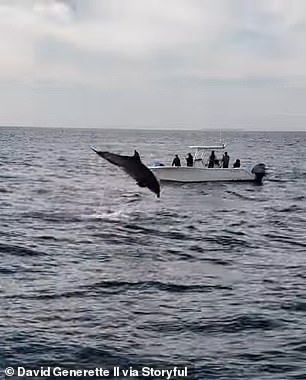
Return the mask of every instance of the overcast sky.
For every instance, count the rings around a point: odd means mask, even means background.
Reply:
[[[0,125],[24,125],[70,127],[127,127],[196,129],[201,128],[287,129],[306,130],[306,0],[301,0],[0,0]]]

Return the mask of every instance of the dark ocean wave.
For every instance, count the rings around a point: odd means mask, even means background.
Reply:
[[[300,238],[302,238],[304,237],[297,236],[295,237],[278,235],[269,233],[270,234],[264,234],[265,238],[266,237],[272,241],[278,242],[282,244],[282,246],[286,244],[287,245],[303,247],[306,247],[306,239],[304,238],[304,239],[305,241],[299,241]]]
[[[119,294],[123,294],[129,292],[135,292],[138,294],[149,292],[149,293],[159,291],[159,292],[178,293],[196,293],[200,291],[203,292],[211,292],[215,290],[231,290],[231,287],[223,285],[188,285],[164,283],[156,281],[131,282],[115,281],[102,281],[104,282],[95,283],[91,285],[82,286],[77,290],[55,293],[51,292],[47,290],[42,293],[44,294],[21,294],[13,296],[11,294],[8,298],[17,299],[35,299],[46,300],[64,298],[83,298],[96,296],[100,294],[110,295]]]
[[[268,331],[276,329],[280,329],[283,325],[282,321],[278,321],[259,315],[240,315],[232,318],[225,319],[215,322],[208,321],[204,324],[202,321],[192,322],[187,321],[174,322],[154,323],[150,322],[150,326],[146,327],[160,333],[164,332],[168,334],[182,333],[187,331],[192,333],[205,335],[210,334],[238,334],[244,331],[253,330]]]
[[[25,246],[12,245],[8,245],[0,243],[0,253],[7,254],[7,255],[26,256],[37,256],[44,255],[45,253],[41,251],[24,247]]]
[[[282,307],[283,309],[292,311],[306,313],[306,300],[304,301],[300,301],[290,302],[282,305]]]
[[[37,211],[33,211],[35,212],[31,212],[22,214],[22,218],[27,219],[36,219],[49,222],[52,223],[77,223],[82,222],[82,219],[78,216],[71,214],[70,215],[66,213],[54,211],[54,212],[47,213],[44,211],[41,212]]]
[[[267,198],[261,198],[256,196],[256,195],[253,197],[250,196],[237,191],[229,190],[226,191],[226,192],[231,195],[233,195],[238,198],[241,199],[253,202],[258,202],[269,201],[269,199]]]
[[[295,204],[291,204],[293,205],[288,205],[285,207],[272,207],[271,209],[276,212],[279,213],[292,213],[305,212],[305,208]]]

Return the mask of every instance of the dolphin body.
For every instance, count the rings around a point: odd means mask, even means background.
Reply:
[[[146,187],[150,190],[157,195],[158,199],[160,196],[160,186],[158,181],[155,176],[150,169],[145,166],[141,161],[139,153],[135,150],[133,156],[128,156],[120,155],[112,153],[105,151],[98,151],[92,147],[90,148],[95,152],[101,157],[113,164],[120,167],[129,175],[136,180],[137,185],[144,188]]]

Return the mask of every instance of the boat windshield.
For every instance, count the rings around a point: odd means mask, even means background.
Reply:
[[[215,153],[215,166],[220,167],[221,163],[222,156],[226,146],[227,145],[223,144],[222,145],[200,146],[189,146],[189,148],[194,149],[195,149],[194,158],[194,162],[195,166],[201,165],[202,166],[207,167],[209,164],[210,156],[213,150]]]

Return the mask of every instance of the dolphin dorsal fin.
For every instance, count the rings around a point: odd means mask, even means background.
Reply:
[[[141,161],[139,153],[135,150],[134,149],[134,153],[133,158],[138,161]]]

